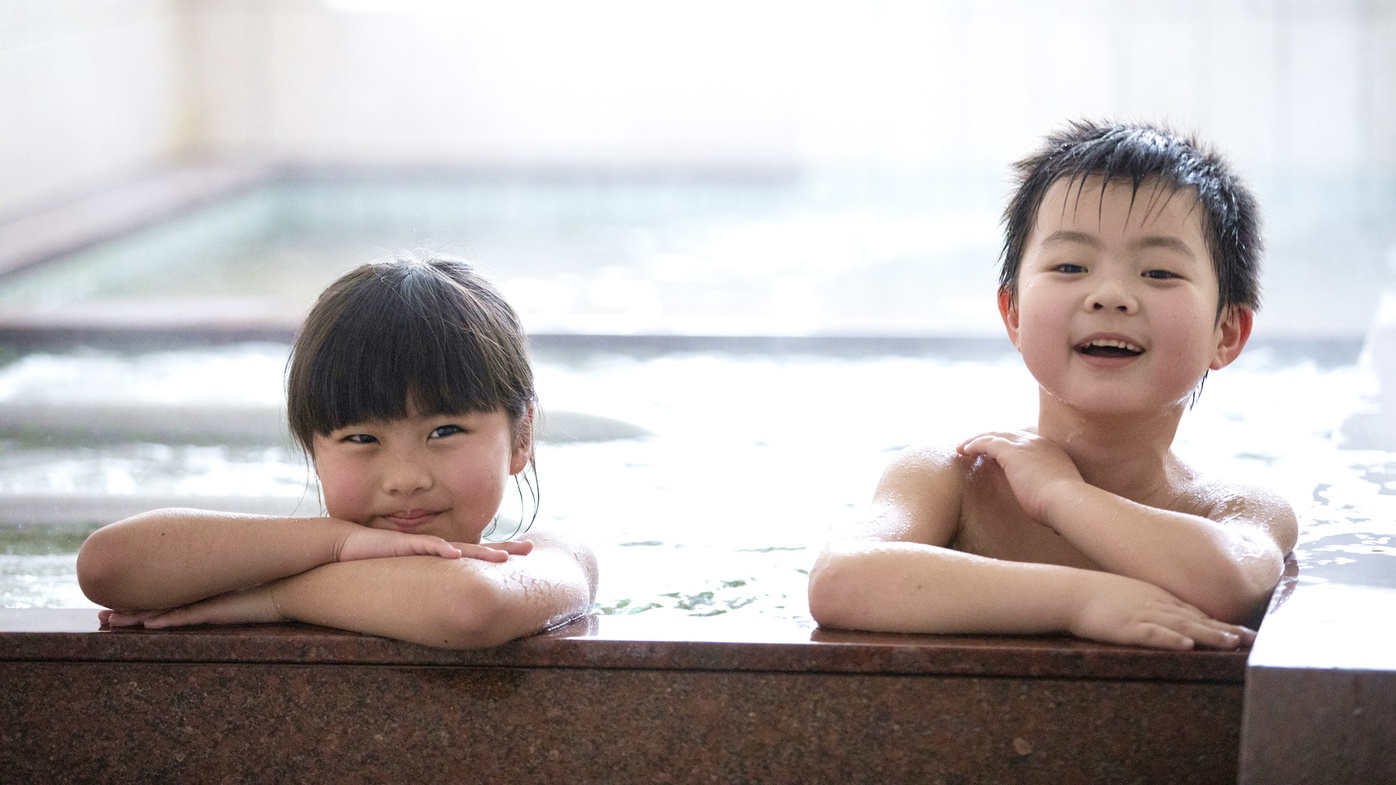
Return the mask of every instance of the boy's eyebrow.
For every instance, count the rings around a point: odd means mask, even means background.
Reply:
[[[1132,248],[1140,249],[1159,248],[1173,251],[1189,256],[1194,256],[1192,249],[1183,241],[1177,237],[1160,235],[1152,235],[1136,239],[1131,244]],[[1056,243],[1078,243],[1093,247],[1100,247],[1101,243],[1095,236],[1082,232],[1067,230],[1060,230],[1044,238],[1041,244],[1046,245]]]
[[[1100,245],[1099,240],[1092,235],[1083,232],[1064,230],[1060,230],[1055,232],[1043,239],[1042,244],[1045,245],[1056,243],[1078,243],[1096,247]]]
[[[1160,248],[1173,251],[1190,257],[1194,255],[1192,249],[1181,239],[1171,236],[1147,236],[1137,240],[1132,244],[1137,248],[1143,249],[1152,248]]]

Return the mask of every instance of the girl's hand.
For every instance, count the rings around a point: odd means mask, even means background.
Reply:
[[[529,554],[534,549],[534,543],[529,540],[511,540],[507,541],[474,544],[466,543],[452,543],[459,550],[463,558],[470,558],[490,562],[505,562],[512,555],[521,556]]]
[[[1034,521],[1051,526],[1046,520],[1046,512],[1052,494],[1072,485],[1085,483],[1082,476],[1070,457],[1055,443],[1038,435],[1021,431],[985,433],[967,440],[957,447],[957,453],[966,457],[983,456],[992,460],[1001,468],[1020,506]]]
[[[113,610],[99,611],[99,622],[110,627],[141,627],[153,629],[209,624],[245,624],[278,622],[284,618],[276,607],[270,590],[266,585],[230,592],[177,608],[163,610],[130,612]]]
[[[1218,621],[1163,589],[1143,581],[1103,572],[1088,573],[1086,592],[1069,625],[1069,632],[1079,637],[1112,643],[1184,650],[1201,646],[1229,651],[1254,641],[1255,632],[1247,628]]]
[[[433,535],[413,534],[381,529],[375,529],[364,526],[355,526],[355,530],[343,537],[337,544],[334,561],[341,562],[367,559],[417,555],[436,556],[448,559],[458,559],[463,555],[460,547]]]

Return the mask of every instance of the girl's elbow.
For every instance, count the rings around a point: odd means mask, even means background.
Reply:
[[[103,534],[103,529],[98,529],[84,542],[77,556],[76,569],[79,586],[86,597],[93,602],[104,607],[122,607],[119,594],[123,570],[121,564]]]
[[[447,603],[440,611],[436,622],[438,645],[445,648],[460,649],[488,648],[502,644],[523,634],[516,631],[503,598],[496,592],[486,587],[475,586],[456,601]]]

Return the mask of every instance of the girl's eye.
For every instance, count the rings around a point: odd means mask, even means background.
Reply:
[[[436,427],[431,433],[429,438],[442,438],[465,432],[463,428],[457,425],[451,424]]]
[[[1144,277],[1159,280],[1165,280],[1180,277],[1170,271],[1162,269],[1145,270]]]
[[[376,437],[369,434],[359,433],[357,434],[350,434],[343,437],[342,441],[354,444],[370,444],[377,441]]]
[[[1086,271],[1086,268],[1082,265],[1071,263],[1063,263],[1057,265],[1052,268],[1053,272],[1068,273],[1082,273]]]

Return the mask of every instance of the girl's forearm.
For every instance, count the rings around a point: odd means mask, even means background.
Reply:
[[[589,551],[578,555],[540,546],[527,556],[515,556],[501,563],[414,556],[329,564],[270,584],[274,605],[283,618],[399,639],[442,648],[477,648],[497,645],[535,632],[589,612],[594,594],[594,562]]]
[[[97,530],[83,544],[76,563],[81,587],[90,600],[110,608],[144,610],[176,607],[241,588],[296,574],[333,561],[339,543],[357,527],[353,524],[326,518],[298,519],[270,518],[184,509],[167,509],[144,513]]]

